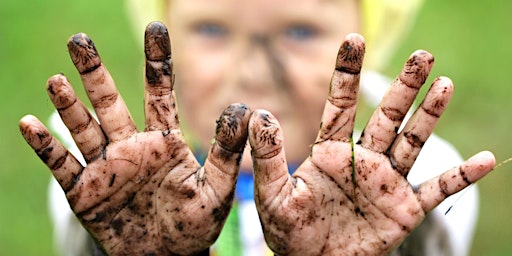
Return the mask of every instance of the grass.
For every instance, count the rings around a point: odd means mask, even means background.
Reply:
[[[103,59],[113,76],[137,123],[142,124],[142,47],[136,40],[142,40],[142,31],[139,37],[134,37],[128,19],[122,6],[124,1],[92,1],[36,0],[29,3],[13,1],[0,1],[0,104],[2,123],[0,130],[2,144],[0,150],[0,255],[52,255],[51,229],[46,206],[46,190],[50,173],[25,143],[19,134],[17,123],[23,115],[31,113],[44,119],[52,112],[52,106],[45,93],[45,83],[48,77],[59,72],[65,73],[76,87],[80,88],[80,81],[67,53],[66,41],[69,36],[80,31],[86,32],[93,38]],[[391,77],[399,71],[403,62],[412,51],[418,48],[429,50],[437,58],[429,83],[438,75],[446,75],[451,77],[456,87],[453,99],[447,111],[440,121],[436,132],[453,143],[466,158],[483,149],[492,150],[499,161],[512,156],[510,149],[512,121],[510,117],[512,88],[509,71],[512,67],[512,36],[507,27],[512,21],[508,13],[512,6],[512,2],[504,0],[488,1],[451,1],[433,0],[427,1],[415,27],[398,51],[390,66],[384,72]],[[512,180],[511,164],[502,167],[479,183],[481,194],[481,210],[472,255],[512,255],[512,222],[508,220],[511,213],[512,194],[508,189]],[[83,90],[77,89],[79,96],[85,98]]]

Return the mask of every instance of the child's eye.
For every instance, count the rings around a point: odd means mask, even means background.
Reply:
[[[218,24],[210,22],[205,22],[197,24],[194,27],[195,32],[202,36],[216,38],[224,37],[228,34],[228,30],[225,26]]]
[[[318,33],[317,29],[311,26],[305,25],[293,25],[295,26],[288,27],[284,32],[285,36],[289,39],[293,40],[302,41],[314,39],[317,35]]]

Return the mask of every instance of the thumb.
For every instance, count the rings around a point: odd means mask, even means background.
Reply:
[[[227,107],[217,121],[216,136],[208,155],[204,165],[205,170],[208,176],[209,182],[216,192],[224,194],[223,192],[230,194],[234,191],[234,185],[239,169],[243,151],[245,147],[248,134],[247,129],[251,111],[245,104],[233,104]]]
[[[283,135],[280,125],[273,115],[267,111],[263,110],[255,110],[251,116],[249,123],[249,140],[252,150],[252,155],[254,168],[255,182],[255,200],[258,205],[262,205],[269,206],[275,198],[283,198],[276,195],[292,190],[292,186],[290,177],[288,170],[283,143]]]

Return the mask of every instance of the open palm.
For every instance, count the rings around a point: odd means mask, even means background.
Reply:
[[[84,86],[100,122],[96,121],[76,96],[64,75],[52,76],[46,85],[51,99],[87,162],[87,166],[82,166],[48,131],[34,116],[26,116],[20,122],[20,128],[24,137],[51,170],[65,192],[71,207],[84,226],[108,255],[193,255],[206,250],[217,238],[231,207],[241,154],[246,143],[250,110],[243,104],[233,104],[226,109],[217,122],[216,139],[202,168],[186,145],[179,126],[173,88],[173,77],[169,37],[166,28],[160,23],[153,23],[147,26],[145,41],[146,64],[145,103],[146,127],[144,132],[138,131],[110,75],[102,63],[93,43],[85,34],[76,34],[69,39],[68,46],[71,57],[81,76]]]
[[[433,58],[428,52],[420,51],[413,53],[368,123],[359,141],[354,144],[352,138],[360,73],[364,52],[364,41],[360,35],[350,34],[339,50],[328,98],[325,107],[320,130],[309,156],[293,175],[289,176],[283,146],[283,135],[277,120],[269,113],[263,110],[255,110],[249,123],[249,138],[252,149],[255,175],[255,197],[266,240],[272,250],[279,255],[380,255],[388,253],[400,245],[407,236],[424,218],[426,214],[447,197],[459,191],[488,173],[494,166],[494,156],[488,152],[482,152],[455,168],[414,188],[405,179],[425,141],[430,135],[451,97],[454,88],[449,78],[443,77],[436,79],[419,108],[399,133],[399,129],[421,86],[425,82],[433,63]]]

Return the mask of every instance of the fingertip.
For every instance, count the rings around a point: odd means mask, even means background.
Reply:
[[[59,109],[64,109],[74,104],[77,100],[76,95],[69,82],[65,76],[61,74],[57,74],[49,78],[46,85],[48,95],[56,108]]]
[[[363,45],[365,44],[365,40],[363,36],[357,33],[348,33],[345,38],[345,41],[349,41],[359,45]]]
[[[148,24],[145,31],[145,54],[147,59],[153,61],[162,61],[170,58],[171,52],[170,40],[167,28],[163,23],[156,21]]]
[[[365,42],[364,38],[360,35],[356,33],[351,33],[346,36],[344,41],[340,46],[336,61],[335,69],[345,73],[354,74],[359,74],[362,67],[364,57],[365,49]]]
[[[435,84],[439,84],[441,86],[446,86],[453,87],[453,81],[448,77],[444,76],[440,76],[436,78],[434,82]]]
[[[249,123],[249,140],[252,150],[253,158],[271,158],[279,154],[282,149],[283,137],[282,131],[278,120],[268,111],[261,109],[259,109],[254,111],[251,115]]]
[[[93,41],[84,33],[78,33],[71,36],[68,40],[68,45],[67,43],[69,53],[72,60],[79,73],[82,74],[90,72],[94,70],[101,65],[101,58],[100,58]]]
[[[19,124],[20,131],[22,135],[26,141],[33,149],[37,150],[45,147],[51,143],[52,137],[48,130],[46,128],[40,121],[39,119],[32,115],[26,115],[20,119]]]
[[[438,77],[433,83],[426,96],[422,104],[423,109],[428,110],[428,113],[439,117],[443,113],[447,106],[453,95],[454,87],[452,81],[447,77]]]
[[[494,155],[489,151],[483,151],[478,153],[471,157],[460,166],[461,174],[466,175],[466,179],[472,183],[476,182],[482,178],[494,169],[496,163]]]
[[[469,159],[468,161],[475,162],[479,163],[479,164],[483,169],[491,171],[495,166],[496,164],[496,160],[495,157],[493,153],[489,151],[481,151]]]
[[[30,114],[28,114],[24,116],[20,119],[19,123],[20,127],[22,126],[26,126],[27,124],[35,121],[39,121],[36,117]]]
[[[228,151],[240,153],[245,149],[246,142],[248,135],[248,125],[251,112],[250,108],[246,105],[241,103],[235,103],[228,106],[223,112],[217,121],[216,132],[216,142],[220,144],[223,148],[230,150]]]
[[[404,65],[403,69],[399,76],[400,80],[404,82],[407,85],[414,88],[420,88],[425,82],[429,75],[434,63],[434,56],[430,52],[423,50],[417,50],[411,54],[408,59]]]
[[[410,56],[409,59],[413,59],[420,58],[421,60],[426,62],[427,64],[432,65],[434,61],[434,56],[428,51],[421,49],[417,49],[419,50],[415,50]]]

